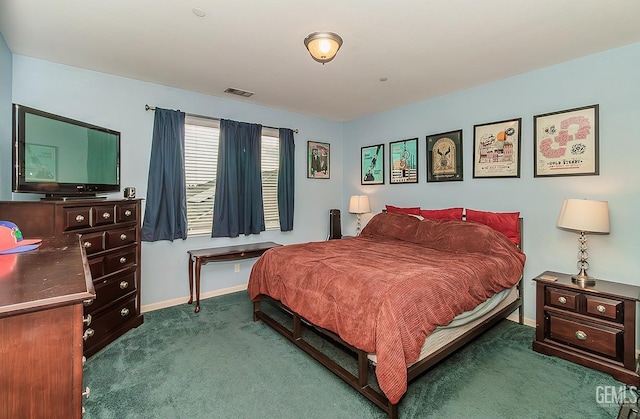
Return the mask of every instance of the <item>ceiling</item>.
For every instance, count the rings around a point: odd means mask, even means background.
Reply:
[[[640,41],[640,0],[545,0],[525,1],[503,0],[336,0],[312,1],[290,0],[0,0],[0,28],[11,51],[16,54],[136,79],[337,121],[345,121],[428,99],[576,58]],[[313,31],[336,31],[345,41],[333,62],[323,65],[314,61],[303,46],[303,39]],[[229,87],[255,92],[251,98],[244,98],[223,93]],[[193,13],[195,7],[207,14],[200,18]]]

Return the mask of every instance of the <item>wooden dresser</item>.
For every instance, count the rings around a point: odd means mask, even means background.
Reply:
[[[0,418],[82,418],[82,393],[89,394],[82,388],[83,348],[83,301],[94,299],[94,289],[78,238],[64,237],[44,240],[40,248],[28,252],[0,256]]]
[[[20,201],[0,202],[0,219],[12,221],[19,226],[25,238],[79,236],[86,252],[96,294],[96,299],[85,302],[84,315],[87,319],[84,329],[84,356],[89,357],[126,332],[143,323],[143,317],[140,312],[141,208],[141,200],[115,200],[85,199],[83,200],[51,201]]]
[[[544,354],[557,356],[579,364],[611,374],[615,379],[634,386],[640,387],[640,377],[637,371],[636,350],[636,307],[640,297],[640,287],[616,283],[598,279],[596,285],[583,288],[571,281],[571,275],[547,271],[535,278],[536,284],[536,338],[533,344],[533,350]]]

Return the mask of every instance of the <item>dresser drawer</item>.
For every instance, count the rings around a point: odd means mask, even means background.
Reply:
[[[109,304],[119,299],[136,290],[135,271],[133,271],[122,275],[120,275],[94,283],[96,295],[95,299],[90,303],[85,303],[85,307],[84,311],[85,315],[94,313]]]
[[[545,304],[551,306],[560,308],[574,312],[578,312],[578,302],[580,294],[566,290],[550,287],[546,287],[545,296]]]
[[[90,324],[85,327],[84,333],[85,341],[84,346],[87,348],[100,341],[110,333],[129,320],[137,317],[137,309],[135,295],[131,299],[124,302],[105,312],[99,313],[101,315],[93,316]]]
[[[111,230],[105,232],[106,238],[105,236],[106,249],[111,249],[122,246],[134,243],[136,242],[136,228],[132,227],[128,229]]]
[[[137,220],[136,206],[135,202],[130,204],[120,204],[116,205],[116,222],[119,223],[128,222]]]
[[[605,356],[612,359],[620,360],[623,352],[623,331],[618,329],[611,328],[594,324],[585,324],[574,319],[557,316],[548,312],[549,320],[549,338],[590,352]]]
[[[97,257],[88,258],[88,262],[91,274],[93,280],[97,279],[103,276],[104,274],[103,263],[104,265],[104,257],[101,256]]]
[[[105,256],[104,269],[104,274],[106,275],[128,267],[132,266],[136,264],[136,248],[132,248],[126,251],[122,251],[111,254]]]
[[[624,305],[622,301],[588,295],[586,297],[586,310],[587,314],[622,323],[624,318]]]
[[[81,238],[83,246],[88,256],[94,253],[99,252],[105,249],[104,242],[104,236],[102,232],[97,233],[82,234]]]
[[[93,221],[92,225],[95,226],[111,224],[115,223],[115,211],[113,206],[97,206],[93,208]]]
[[[77,208],[64,208],[63,211],[64,217],[64,221],[63,230],[66,231],[77,229],[91,227],[91,207],[79,207]]]

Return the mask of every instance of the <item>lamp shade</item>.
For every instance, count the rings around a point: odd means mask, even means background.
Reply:
[[[323,64],[332,60],[335,56],[342,45],[343,41],[339,35],[331,32],[314,32],[306,37],[304,40],[304,45],[308,50],[313,59]]]
[[[560,212],[557,223],[557,227],[561,228],[590,233],[610,233],[608,201],[596,201],[581,199],[565,199]]]
[[[350,197],[349,212],[352,213],[359,214],[370,213],[370,204],[368,196],[364,195],[355,195]]]

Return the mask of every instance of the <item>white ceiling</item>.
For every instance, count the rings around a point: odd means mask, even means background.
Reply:
[[[279,0],[0,0],[0,28],[12,53],[55,62],[338,121],[344,121],[409,104],[609,49],[640,41],[640,0],[325,0],[321,1]],[[335,60],[325,65],[315,62],[304,48],[303,39],[313,31],[334,31],[345,40]],[[231,96],[223,92],[228,86],[255,92],[251,99]],[[199,8],[206,12],[204,19],[194,15],[192,8]]]

